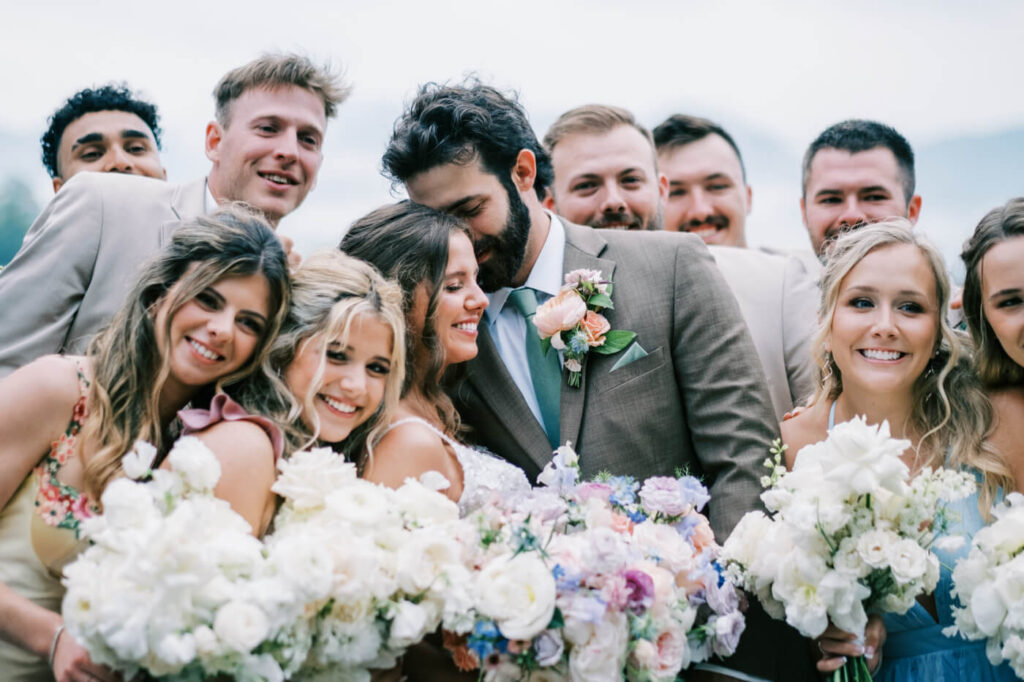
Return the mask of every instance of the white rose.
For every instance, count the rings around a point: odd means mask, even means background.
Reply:
[[[143,530],[158,522],[160,517],[151,494],[145,485],[123,478],[118,478],[110,482],[102,494],[103,513],[102,517],[104,526],[113,530],[122,529]]]
[[[889,545],[886,551],[888,562],[894,578],[900,583],[909,583],[924,577],[928,567],[927,562],[929,553],[912,540],[904,539]]]
[[[442,493],[433,490],[415,480],[410,478],[396,491],[395,499],[402,514],[411,521],[420,525],[441,523],[459,519],[458,505]]]
[[[269,625],[267,618],[261,609],[249,603],[237,601],[232,601],[218,609],[214,621],[213,630],[224,644],[240,653],[247,653],[256,647],[267,637]]]
[[[287,459],[280,459],[277,465],[279,474],[271,489],[285,499],[289,505],[301,510],[307,510],[322,506],[327,495],[342,488],[348,483],[357,479],[356,465],[345,461],[344,457],[329,448],[323,447],[294,453]]]
[[[629,634],[626,616],[622,612],[608,614],[607,618],[591,626],[588,639],[570,649],[569,660],[569,677],[574,682],[620,682],[622,678],[622,669],[625,661]]]
[[[353,531],[360,533],[370,532],[375,529],[393,525],[399,522],[398,512],[393,495],[395,491],[361,479],[357,479],[347,484],[343,490],[337,490],[327,495],[324,502],[331,515],[343,522],[351,524]]]
[[[449,567],[460,563],[460,546],[440,530],[424,529],[413,534],[413,537],[399,548],[395,563],[395,571],[399,586],[408,594],[415,595],[427,590],[443,575]]]
[[[168,462],[172,470],[181,476],[182,480],[188,488],[198,491],[212,491],[221,475],[221,467],[219,461],[211,450],[196,437],[192,436],[184,436],[175,443],[167,457]]]
[[[900,540],[898,536],[889,531],[873,529],[866,532],[858,538],[857,550],[862,560],[873,568],[884,568],[889,560],[889,548]]]
[[[854,493],[861,494],[870,493],[880,486],[896,493],[900,493],[909,474],[909,469],[899,456],[911,445],[909,441],[891,438],[887,421],[877,425],[867,425],[865,417],[856,417],[833,428],[818,455],[821,459],[821,466],[827,480]]]
[[[541,559],[533,553],[523,553],[510,558],[501,557],[488,564],[479,574],[476,586],[476,598],[479,611],[484,615],[496,621],[500,632],[509,639],[529,640],[547,627],[554,613],[556,592],[555,582],[551,572]]]
[[[403,600],[398,603],[394,608],[390,631],[388,646],[400,649],[404,649],[419,641],[436,626],[430,617],[428,610],[419,605]]]
[[[176,672],[196,658],[197,654],[197,643],[194,635],[187,633],[169,633],[158,639],[153,647],[152,653],[162,662],[166,665],[170,672]]]

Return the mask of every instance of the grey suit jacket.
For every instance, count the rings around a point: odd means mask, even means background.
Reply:
[[[120,307],[141,266],[166,241],[176,222],[204,212],[205,179],[182,186],[134,175],[84,172],[74,176],[53,198],[28,231],[19,252],[0,274],[0,378],[43,354],[82,351],[90,339]]]
[[[614,282],[614,309],[605,313],[614,329],[633,330],[648,355],[612,371],[620,356],[588,355],[580,389],[561,386],[560,441],[571,441],[579,453],[585,477],[603,470],[640,477],[674,474],[678,468],[703,478],[712,495],[708,513],[717,537],[724,538],[744,513],[759,507],[761,465],[778,431],[762,368],[737,305],[702,242],[694,236],[680,233],[597,231],[562,221],[566,229],[565,271],[581,268],[597,269]],[[452,392],[458,410],[471,431],[469,437],[516,464],[534,479],[552,455],[546,436],[507,371],[486,329],[479,336],[479,356],[468,364],[463,382]]]
[[[817,310],[820,296],[817,284],[817,271],[810,273],[802,260],[794,256],[776,255],[753,249],[712,246],[710,250],[724,278],[738,302],[744,319],[747,324],[767,379],[776,417],[780,422],[784,415],[809,397],[817,385],[816,371],[811,356],[811,340],[817,329]]]

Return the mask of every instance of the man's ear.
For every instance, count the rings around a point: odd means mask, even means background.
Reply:
[[[542,206],[552,212],[556,212],[555,208],[555,204],[552,193],[549,187],[549,190],[546,195],[542,201]]]
[[[749,216],[752,209],[752,187],[746,184],[747,203],[747,207],[746,214]],[[801,203],[801,209],[802,207],[802,201]]]
[[[662,173],[658,173],[658,189],[660,200],[663,206],[668,201],[670,184],[666,175]]]
[[[206,127],[205,142],[205,154],[210,161],[216,163],[219,161],[219,145],[223,137],[223,130],[220,124],[216,121],[210,121]]]
[[[64,183],[64,179],[59,177],[53,177],[52,180],[53,189],[55,194],[62,187]]]
[[[521,194],[533,189],[536,178],[537,169],[536,164],[536,158],[533,152],[527,149],[521,149],[518,154],[514,165],[512,169],[512,181]]]
[[[916,224],[920,214],[922,203],[922,199],[920,195],[914,195],[911,199],[908,205],[908,211],[907,218],[912,224]]]

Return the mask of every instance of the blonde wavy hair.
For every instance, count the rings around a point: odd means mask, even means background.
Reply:
[[[266,279],[270,293],[268,322],[250,359],[231,374],[218,378],[213,391],[241,380],[263,361],[282,323],[290,297],[286,258],[280,243],[266,219],[246,205],[238,204],[225,206],[209,216],[199,216],[178,225],[169,244],[145,264],[125,303],[107,326],[90,343],[86,354],[92,361],[93,375],[88,394],[89,411],[82,427],[83,444],[97,444],[94,452],[83,452],[85,490],[97,499],[111,479],[121,474],[121,457],[131,450],[136,440],[148,441],[164,453],[176,435],[167,431],[159,415],[160,397],[170,372],[169,355],[157,352],[158,336],[169,349],[171,324],[176,312],[206,289],[225,277],[241,277],[259,274]],[[156,310],[159,305],[167,305],[166,320],[160,329],[155,326]]]
[[[286,454],[316,444],[320,428],[314,401],[326,368],[328,346],[335,341],[347,347],[353,323],[361,314],[380,320],[391,329],[393,336],[389,373],[386,378],[383,400],[371,418],[357,428],[343,442],[329,445],[362,467],[370,453],[370,445],[389,424],[399,400],[404,377],[405,351],[402,293],[397,285],[383,278],[371,265],[331,249],[312,254],[292,273],[292,304],[282,329],[257,373],[231,393],[248,411],[274,419],[283,429],[286,439]],[[293,395],[282,376],[295,358],[312,347],[320,358],[313,380],[304,395]],[[312,429],[302,419],[303,413],[310,416]]]
[[[970,467],[980,472],[983,478],[979,499],[979,508],[986,519],[998,488],[1011,491],[1013,480],[1010,470],[999,454],[985,442],[992,427],[993,411],[972,365],[970,339],[950,327],[945,316],[950,294],[950,286],[942,257],[936,248],[914,230],[911,222],[902,218],[893,218],[842,234],[836,241],[821,276],[821,301],[819,311],[819,329],[812,342],[812,351],[820,372],[820,386],[811,401],[836,400],[843,391],[842,373],[827,348],[842,283],[851,270],[867,255],[881,248],[903,244],[915,246],[925,258],[934,277],[939,331],[935,344],[935,353],[914,385],[910,427],[923,434],[916,447],[915,464],[918,468],[926,466]],[[930,453],[922,460],[922,452]]]

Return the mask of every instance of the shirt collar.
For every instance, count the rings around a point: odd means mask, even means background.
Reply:
[[[563,266],[566,241],[564,227],[556,215],[548,211],[545,211],[550,218],[550,226],[546,240],[523,287],[532,288],[549,296],[555,296],[563,283]],[[505,287],[489,294],[489,305],[485,312],[489,323],[493,324],[506,302],[513,288]]]
[[[204,213],[208,215],[214,212],[217,208],[218,204],[210,189],[208,178],[205,183],[204,204]]]

